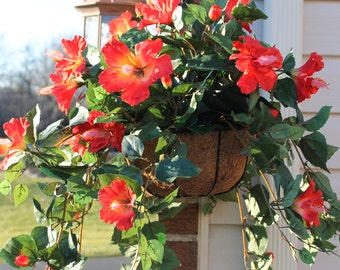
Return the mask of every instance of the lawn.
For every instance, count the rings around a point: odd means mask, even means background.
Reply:
[[[33,212],[32,196],[38,196],[40,192],[35,182],[36,179],[40,182],[48,182],[49,178],[41,178],[37,179],[37,177],[30,175],[24,175],[20,180],[28,186],[30,191],[30,196],[26,201],[16,207],[13,201],[11,201],[10,196],[5,196],[0,193],[0,211],[1,215],[0,222],[0,247],[2,247],[9,238],[21,234],[29,234],[32,229],[39,224],[35,220]],[[100,206],[98,202],[95,202],[91,211],[85,218],[83,239],[82,252],[86,256],[91,257],[114,256],[119,254],[118,248],[110,244],[110,240],[113,229],[112,225],[103,223],[99,218],[99,212]],[[0,174],[0,181],[3,181],[3,174]]]

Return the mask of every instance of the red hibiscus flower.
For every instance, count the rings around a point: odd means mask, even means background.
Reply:
[[[124,181],[118,178],[112,181],[111,186],[107,186],[99,190],[99,196],[98,198],[101,203],[103,207],[100,211],[100,219],[106,223],[114,224],[120,230],[127,230],[132,227],[132,223],[134,219],[135,214],[133,210],[133,206],[136,199],[136,195],[131,188],[128,187]]]
[[[26,149],[26,144],[24,140],[24,137],[26,133],[27,129],[30,125],[27,118],[13,118],[8,122],[4,123],[3,128],[5,133],[9,139],[5,138],[0,138],[0,155],[6,155],[4,159],[0,163],[0,170],[6,170],[10,163],[10,158],[17,154],[21,152]]]
[[[117,39],[120,36],[125,33],[132,28],[137,27],[137,22],[136,20],[132,20],[132,13],[128,11],[124,11],[119,17],[114,19],[109,22],[109,30],[111,34],[113,39]]]
[[[311,178],[309,187],[295,199],[291,207],[294,211],[300,215],[306,222],[308,228],[311,228],[313,225],[318,226],[320,225],[320,219],[319,221],[320,214],[326,211],[322,197],[322,190],[315,190],[315,183]]]
[[[319,71],[324,68],[323,58],[315,52],[311,53],[309,58],[304,65],[299,68],[292,70],[291,74],[294,81],[296,85],[297,91],[298,101],[299,103],[306,99],[310,98],[312,94],[314,94],[321,88],[327,87],[327,83],[323,81],[323,80],[319,78],[315,78],[311,77],[315,72]]]
[[[158,24],[165,24],[169,25],[172,21],[172,15],[174,11],[181,1],[179,0],[146,0],[146,4],[141,2],[136,4],[135,8],[136,14],[142,18],[138,26],[140,30],[149,25]]]
[[[25,255],[19,255],[15,257],[15,259],[14,264],[18,266],[24,267],[29,266],[30,262],[29,257]]]
[[[274,68],[281,68],[282,66],[283,59],[278,49],[274,47],[264,47],[259,41],[248,36],[243,38],[244,42],[238,41],[233,42],[234,48],[240,52],[230,56],[231,61],[232,60],[236,59],[236,66],[243,73],[237,84],[240,88],[241,92],[245,94],[249,94],[255,91],[258,85],[267,91],[272,90],[277,80],[277,76]]]
[[[86,65],[84,58],[82,54],[86,47],[86,42],[84,38],[80,36],[75,36],[72,40],[68,40],[64,39],[61,41],[63,46],[64,50],[68,57],[65,57],[62,52],[54,51],[48,52],[48,54],[56,63],[56,73],[65,73],[69,76],[77,77],[80,76]]]
[[[142,102],[149,97],[149,87],[160,78],[171,75],[173,71],[170,55],[159,55],[163,45],[162,39],[157,39],[155,40],[146,40],[136,45],[135,50],[135,54],[131,53],[128,47],[123,43],[117,40],[113,40],[105,45],[102,50],[102,52],[109,67],[99,75],[99,82],[108,93],[121,92],[121,97],[123,101],[133,106]]]
[[[95,120],[100,116],[106,116],[105,114],[99,111],[91,111],[88,118],[88,122],[83,123],[76,126],[72,129],[72,136],[61,143],[63,145],[71,145],[72,150],[82,155],[83,155],[87,149],[91,152],[97,152],[109,146],[117,151],[121,151],[121,145],[123,136],[125,132],[125,129],[123,124],[115,122],[105,123],[95,123]]]
[[[51,80],[56,84],[54,86],[50,86],[50,90],[51,92],[55,97],[58,104],[58,108],[67,115],[68,114],[68,110],[71,104],[73,97],[78,89],[78,84],[74,79],[68,80],[63,76],[64,74],[59,75],[55,73],[50,75]],[[46,89],[39,92],[41,94],[47,94],[49,93],[45,90],[49,88],[44,88]]]
[[[63,39],[62,44],[66,53],[69,57],[65,57],[62,52],[56,51],[48,52],[48,54],[56,63],[56,72],[50,75],[51,80],[53,81],[54,85],[49,86],[39,90],[39,94],[46,95],[53,94],[56,98],[58,105],[59,109],[67,114],[73,97],[78,88],[78,84],[76,78],[80,76],[85,69],[86,65],[85,60],[82,54],[86,47],[86,43],[85,39],[79,36],[75,36],[73,40],[69,40]]]

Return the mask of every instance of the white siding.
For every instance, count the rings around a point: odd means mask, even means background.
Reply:
[[[312,100],[307,100],[300,105],[306,119],[313,115],[324,105],[332,105],[332,113],[328,122],[322,130],[327,138],[327,142],[332,145],[340,146],[340,1],[314,0],[257,0],[256,4],[271,18],[264,22],[254,23],[257,37],[271,44],[275,44],[284,54],[293,48],[298,66],[305,62],[311,52],[315,51],[324,57],[325,69],[315,75],[329,83],[329,89],[320,89],[318,94],[314,96]],[[235,204],[220,203],[210,216],[200,216],[199,241],[199,270],[206,270],[224,269],[229,270],[244,270],[240,227],[238,209]],[[270,246],[276,255],[273,266],[273,270],[308,270],[340,269],[340,258],[323,254],[318,255],[316,264],[311,267],[302,263],[291,263],[292,259],[287,247],[280,238],[279,234],[271,229],[269,233],[272,240]],[[332,172],[329,176],[332,185],[340,198],[340,151],[329,161],[329,168]],[[298,171],[299,164],[296,167]]]
[[[340,1],[312,1],[304,0],[304,7],[303,30],[303,57],[305,61],[311,52],[316,52],[324,57],[325,67],[321,72],[315,75],[325,80],[329,85],[329,89],[320,89],[318,93],[312,99],[302,103],[301,108],[307,119],[314,114],[324,105],[328,105],[332,106],[332,112],[328,123],[323,127],[322,132],[326,135],[328,144],[340,146],[340,44]],[[338,257],[320,253],[316,259],[316,263],[311,267],[304,264],[299,264],[299,270],[305,270],[309,269],[314,270],[335,269],[339,269],[340,258]],[[328,165],[331,172],[329,176],[332,185],[340,198],[340,152],[338,151],[332,158]],[[339,241],[334,241],[334,245],[340,245]]]

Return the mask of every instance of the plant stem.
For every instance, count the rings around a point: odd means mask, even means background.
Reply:
[[[63,214],[60,225],[60,229],[57,241],[58,244],[60,244],[61,238],[63,231],[65,220],[66,213],[67,201],[69,195],[67,194],[65,194],[65,196],[63,208]]]
[[[239,213],[242,229],[241,234],[242,232],[242,238],[243,250],[243,254],[244,264],[247,269],[247,245],[245,233],[244,226],[243,209],[239,192],[238,190],[236,193],[238,205],[239,207]]]
[[[83,233],[84,223],[85,211],[85,207],[82,212],[80,227],[79,238],[79,246],[78,253],[80,254],[82,249],[82,245]]]
[[[259,169],[259,172],[263,180],[264,180],[269,191],[273,200],[273,201],[277,202],[277,199],[275,195],[273,190],[272,189],[270,184],[267,178],[261,169],[260,171]]]

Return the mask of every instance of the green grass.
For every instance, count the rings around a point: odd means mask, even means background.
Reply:
[[[10,195],[6,196],[0,194],[0,247],[3,247],[7,240],[12,237],[21,234],[29,234],[34,227],[39,225],[36,221],[33,212],[32,196],[38,197],[41,194],[35,182],[37,180],[40,182],[48,182],[49,178],[39,178],[28,175],[25,175],[21,177],[20,181],[29,187],[30,196],[25,202],[17,206],[14,205]],[[115,256],[120,254],[117,247],[110,244],[110,241],[113,229],[112,225],[103,223],[99,218],[99,212],[100,206],[98,202],[94,202],[93,206],[89,214],[85,218],[82,247],[82,252],[85,256],[92,257]],[[3,174],[0,174],[0,181],[3,181]]]

